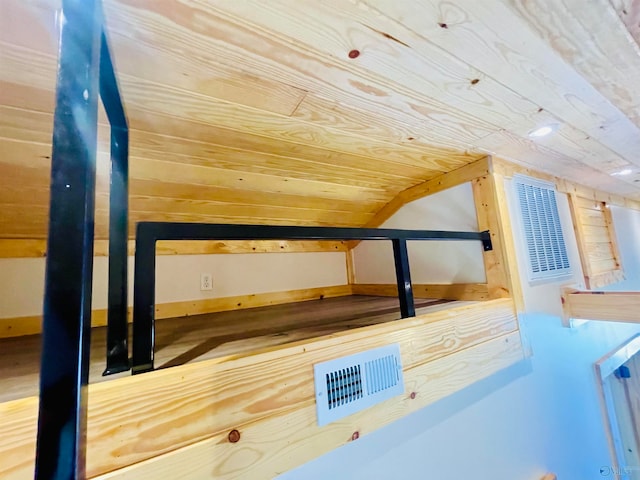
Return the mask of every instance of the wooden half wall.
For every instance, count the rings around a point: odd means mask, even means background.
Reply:
[[[149,480],[163,478],[234,479],[269,479],[405,416],[521,360],[523,354],[513,302],[509,299],[499,299],[430,313],[417,317],[380,324],[268,349],[251,354],[214,359],[96,384],[89,385],[87,474],[89,478]],[[391,343],[399,343],[403,363],[405,386],[404,393],[364,411],[322,427],[316,425],[313,364]],[[38,399],[31,397],[0,405],[0,479],[19,480],[33,478]]]

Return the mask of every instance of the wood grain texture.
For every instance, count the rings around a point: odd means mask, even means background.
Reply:
[[[518,333],[512,333],[428,363],[404,369],[406,393],[342,420],[318,429],[316,424],[314,403],[309,403],[296,410],[240,426],[241,440],[237,445],[230,444],[226,439],[228,432],[223,432],[203,441],[100,477],[100,479],[154,479],[161,475],[185,475],[192,478],[221,479],[268,479],[302,464],[351,441],[355,431],[362,436],[420,409],[502,369],[523,359]]]
[[[287,253],[310,252],[347,252],[347,243],[343,241],[290,241],[286,240],[276,241],[266,240],[244,241],[231,240],[227,241],[158,241],[156,245],[156,255],[232,254],[259,253]],[[0,239],[0,258],[29,258],[46,256],[46,240],[30,239]],[[108,256],[108,240],[95,240],[94,245],[94,256]],[[128,243],[128,253],[132,256],[135,252],[135,241],[131,240]]]
[[[629,322],[636,323],[640,322],[640,317],[638,314],[640,307],[640,292],[610,292],[588,291],[565,292],[563,306],[565,313],[569,318],[612,321],[617,322]]]
[[[606,203],[578,196],[573,193],[569,195],[569,203],[584,276],[585,284],[587,289],[594,289],[618,282],[624,279],[623,269],[621,265],[617,242],[610,210]]]
[[[514,276],[513,271],[517,272],[516,256],[511,246],[513,240],[506,204],[504,197],[504,189],[499,176],[493,174],[478,178],[472,181],[472,186],[479,231],[490,230],[493,250],[483,252],[483,257],[490,299],[511,296],[520,310],[524,307],[518,276]]]
[[[104,1],[107,28],[131,127],[132,219],[359,226],[376,223],[393,210],[398,194],[493,153],[629,200],[639,200],[640,114],[633,95],[640,76],[640,48],[635,41],[638,5],[630,0],[599,1],[586,10],[575,0],[546,0],[479,3],[471,0],[454,3],[441,0],[419,4],[406,0],[384,4],[363,0],[314,2],[282,0],[205,3],[194,0],[173,3],[132,0]],[[15,197],[6,184],[0,204],[0,238],[45,238],[49,163],[58,33],[55,16],[60,0],[6,1],[0,21],[0,178],[25,189]],[[106,200],[108,131],[101,113],[98,193]],[[555,134],[532,140],[528,132],[547,123],[556,126]],[[627,176],[610,176],[628,167],[633,171]],[[105,235],[103,214],[97,232]]]
[[[489,300],[489,294],[487,284],[412,284],[414,298],[438,298],[454,300],[477,301]],[[353,295],[397,296],[397,285],[393,284],[355,284],[351,285]]]
[[[196,315],[205,313],[229,311],[313,300],[351,295],[351,287],[347,285],[333,286],[245,295],[155,304],[155,318],[160,319]],[[0,318],[0,338],[18,337],[37,334],[41,333],[42,315],[5,318]],[[107,309],[97,309],[92,311],[91,323],[93,327],[107,326]],[[128,320],[132,322],[132,307],[128,307]]]
[[[562,193],[573,194],[590,202],[604,202],[608,204],[636,210],[640,210],[640,201],[635,199],[589,187],[578,182],[574,182],[543,172],[539,169],[523,166],[499,157],[492,157],[492,172],[499,174],[506,178],[510,178],[515,174],[521,174],[544,180],[555,184],[557,190]]]
[[[282,304],[162,319],[156,319],[156,366],[163,368],[232,355],[248,354],[254,351],[356,328],[397,320],[399,316],[399,307],[397,299],[384,297],[340,296],[286,304]],[[0,368],[0,402],[10,401],[38,394],[40,363],[41,341],[40,335],[0,339],[0,348],[6,361]],[[92,331],[90,356],[89,383],[96,383],[129,376],[128,372],[106,377],[101,376],[105,366],[106,327],[94,327]],[[429,299],[416,301],[416,309],[422,313],[460,306],[466,303]]]
[[[94,476],[158,456],[215,436],[227,435],[229,430],[272,419],[283,425],[278,416],[304,414],[305,424],[314,422],[312,365],[323,360],[394,342],[400,343],[405,372],[417,372],[406,382],[409,390],[417,389],[426,401],[434,401],[522,358],[522,354],[513,304],[508,298],[422,314],[417,317],[360,328],[242,355],[234,355],[101,383],[90,386],[87,465],[88,476]],[[11,436],[0,434],[0,453],[11,453],[11,463],[0,463],[0,474],[18,479],[32,477],[35,430],[35,398],[0,404],[0,429],[11,428]],[[385,411],[387,422],[399,417]],[[279,455],[270,454],[259,458],[275,460]],[[264,442],[273,436],[260,436]],[[376,419],[370,429],[381,423]],[[441,377],[443,384],[434,380]]]

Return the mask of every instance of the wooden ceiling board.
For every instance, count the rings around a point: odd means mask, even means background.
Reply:
[[[385,84],[372,84],[369,73],[360,76],[353,66],[330,56],[321,58],[316,52],[301,49],[298,42],[293,43],[250,25],[243,19],[223,17],[218,12],[203,10],[198,11],[198,22],[186,25],[183,18],[196,5],[185,1],[167,8],[160,3],[154,3],[154,15],[149,15],[146,2],[114,2],[111,8],[107,7],[109,28],[129,38],[129,49],[132,43],[153,45],[149,48],[168,50],[173,57],[181,55],[185,45],[193,45],[193,54],[200,62],[212,64],[239,65],[266,78],[276,78],[283,83],[295,85],[300,88],[383,117],[408,120],[408,124],[421,131],[428,131],[428,141],[420,147],[432,150],[441,138],[446,142],[450,142],[452,128],[457,128],[457,137],[474,136],[473,132],[481,127],[473,121],[462,123],[461,118],[446,119],[442,114],[437,122],[425,115],[424,111],[442,111],[442,102],[421,99],[420,97],[408,98],[391,82]],[[157,37],[168,30],[172,42],[158,42]],[[144,29],[135,27],[142,22],[146,25]],[[415,139],[420,140],[420,135],[412,134]],[[224,40],[233,38],[233,44]],[[346,58],[347,51],[340,52]]]
[[[586,7],[584,2],[577,0],[537,0],[524,2],[515,0],[511,0],[509,4],[521,17],[525,19],[533,31],[542,38],[569,64],[629,118],[636,126],[640,126],[640,101],[635,93],[640,82],[640,50],[626,30],[620,27],[620,19],[608,0],[592,0],[592,5],[597,8]],[[626,44],[628,48],[618,48]]]
[[[639,46],[640,44],[640,0],[610,0],[612,6],[626,27],[630,35]]]
[[[403,24],[434,44],[468,64],[504,83],[506,88],[516,91],[562,122],[584,132],[584,138],[595,139],[624,158],[634,158],[640,150],[640,130],[633,123],[569,65],[541,38],[534,33],[525,19],[515,14],[505,2],[497,1],[480,2],[473,0],[462,0],[455,3],[444,1],[402,2],[376,2],[374,6],[388,16],[402,19]],[[591,8],[592,20],[598,18],[598,13]],[[541,124],[534,124],[529,128],[534,129]],[[443,29],[440,24],[448,26]]]
[[[640,199],[640,102],[636,86],[640,81],[639,0],[593,0],[586,9],[578,0],[397,1],[343,0],[246,0],[235,2],[217,0],[104,0],[107,29],[130,124],[131,219],[358,226],[366,224],[399,192],[474,161],[488,153],[598,189]],[[57,48],[56,12],[60,0],[6,0],[0,9],[0,238],[45,237]],[[108,173],[108,125],[99,126],[97,236],[106,237]],[[552,136],[530,139],[529,131],[551,123],[557,128]],[[611,176],[630,167],[631,176]]]

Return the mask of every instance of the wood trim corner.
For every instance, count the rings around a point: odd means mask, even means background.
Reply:
[[[489,300],[489,293],[487,284],[413,284],[413,293],[415,298],[434,298],[450,300],[479,301]],[[353,295],[397,296],[397,284],[356,284],[352,285]]]

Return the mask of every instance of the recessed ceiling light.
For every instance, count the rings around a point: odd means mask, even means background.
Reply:
[[[536,129],[529,132],[528,136],[532,138],[536,138],[545,136],[551,133],[555,130],[555,126],[548,125]]]
[[[632,169],[624,169],[618,172],[612,173],[612,175],[621,176],[629,175],[629,174],[633,173]]]

